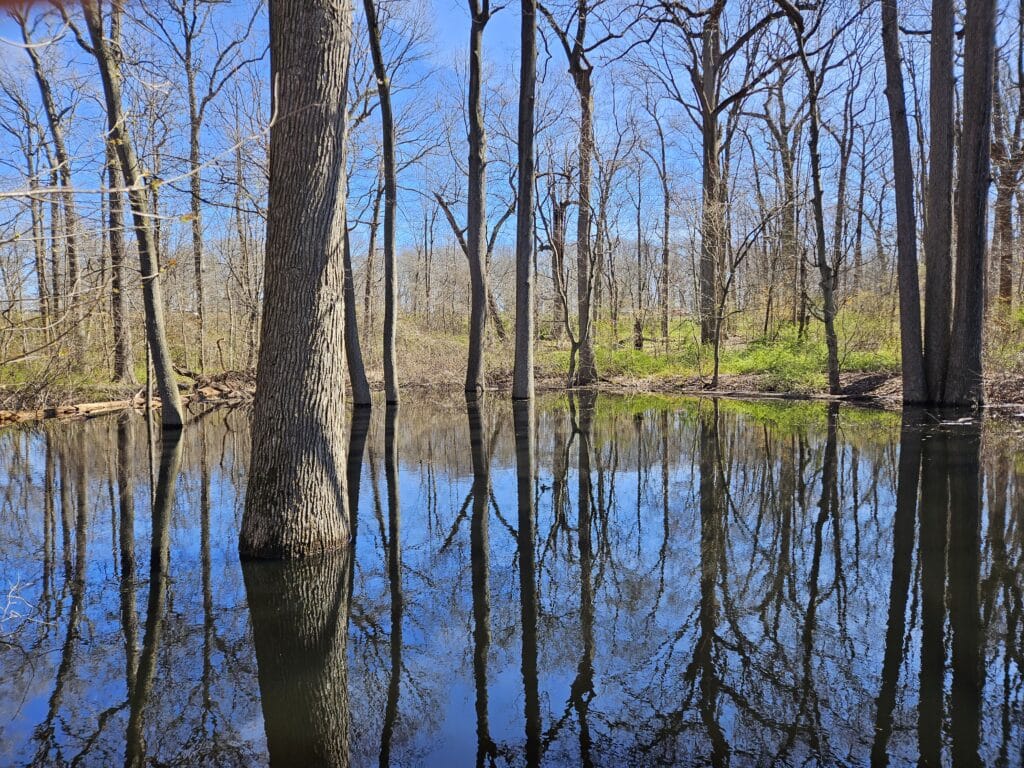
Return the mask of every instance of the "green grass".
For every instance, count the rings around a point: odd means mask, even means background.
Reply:
[[[752,328],[739,321],[732,336],[723,341],[719,373],[723,375],[758,375],[769,389],[805,393],[824,390],[827,380],[827,351],[820,325],[813,322],[804,338],[799,338],[795,326],[783,326],[770,338],[764,338],[757,332],[748,337],[743,332]],[[712,345],[699,345],[697,327],[690,321],[679,321],[672,326],[668,353],[660,341],[652,341],[660,331],[654,326],[645,329],[646,344],[643,350],[633,349],[631,336],[623,337],[625,323],[621,323],[617,337],[608,322],[596,325],[596,354],[599,373],[603,378],[652,380],[670,378],[710,377],[713,365]],[[898,346],[887,323],[869,315],[847,311],[837,321],[842,372],[898,373],[900,364]],[[538,349],[538,362],[542,375],[562,375],[568,368],[569,350],[548,343]]]

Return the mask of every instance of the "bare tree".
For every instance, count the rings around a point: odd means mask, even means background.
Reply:
[[[64,192],[62,199],[64,211],[64,235],[69,285],[67,303],[73,338],[72,352],[75,370],[82,370],[85,363],[85,322],[80,310],[82,299],[81,265],[78,253],[78,216],[73,189],[71,161],[65,138],[65,110],[58,108],[52,84],[43,64],[39,49],[34,43],[26,12],[22,9],[11,13],[21,32],[25,50],[31,62],[33,72],[43,104],[56,161],[55,173]]]
[[[963,127],[960,135],[956,224],[957,245],[953,326],[957,330],[951,341],[944,396],[945,404],[980,406],[984,399],[982,360],[985,273],[987,238],[987,212],[990,165],[996,6],[995,0],[974,0],[968,4],[965,31],[964,81],[971,84],[965,91],[963,107]]]
[[[161,420],[165,429],[180,429],[184,422],[184,413],[166,338],[159,262],[157,256],[157,237],[153,227],[149,201],[146,194],[147,186],[122,109],[121,92],[122,77],[119,52],[112,49],[104,30],[101,0],[82,0],[82,6],[91,42],[91,50],[98,64],[103,87],[109,135],[117,150],[122,176],[127,185],[138,249],[142,279],[147,338],[161,404]],[[115,22],[120,12],[115,2],[111,11]]]
[[[516,242],[515,350],[512,395],[513,400],[532,400],[534,395],[534,279],[533,248],[534,230],[533,221],[535,161],[534,154],[534,127],[536,84],[536,22],[537,0],[521,0],[520,81],[518,124],[518,180]]]
[[[258,2],[249,13],[247,23],[228,42],[218,47],[214,56],[205,57],[201,39],[211,23],[218,28],[223,28],[222,22],[213,18],[214,0],[167,0],[167,8],[144,3],[141,10],[169,48],[184,74],[188,107],[189,155],[188,159],[191,238],[195,295],[198,326],[199,368],[203,371],[207,367],[206,348],[206,315],[203,272],[204,256],[203,249],[201,136],[208,108],[230,79],[246,66],[262,58],[262,53],[258,56],[247,56],[244,47],[262,7]],[[208,57],[212,63],[204,64]]]
[[[397,204],[397,172],[395,154],[395,124],[391,99],[391,84],[382,49],[380,21],[373,0],[364,0],[363,4],[366,19],[367,31],[377,84],[377,92],[380,106],[382,135],[382,164],[384,199],[384,220],[383,225],[385,302],[383,355],[384,361],[385,394],[387,403],[393,404],[399,402],[399,390],[396,365],[396,318],[398,298],[395,240],[395,220]]]

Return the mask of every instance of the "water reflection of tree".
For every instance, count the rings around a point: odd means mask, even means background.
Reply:
[[[390,670],[386,704],[382,729],[379,762],[381,768],[390,765],[391,742],[398,711],[402,671],[403,608],[404,604],[402,584],[401,519],[398,482],[398,405],[388,403],[386,411],[385,436],[385,469],[388,513],[387,562],[391,606],[390,627]]]
[[[180,430],[163,430],[159,470],[153,496],[149,589],[143,643],[129,700],[130,712],[126,736],[125,765],[133,767],[146,765],[145,716],[155,679],[163,626],[170,558],[170,520],[174,502],[175,488],[180,464],[182,443]]]
[[[346,634],[350,597],[350,553],[347,549],[317,558],[282,562],[249,561],[242,564],[246,596],[250,611],[259,677],[259,690],[271,766],[349,766],[349,709],[346,652]]]
[[[519,564],[520,612],[522,642],[521,669],[524,688],[524,707],[526,738],[525,759],[528,766],[539,766],[541,755],[541,720],[538,684],[538,605],[535,564],[536,528],[536,510],[534,493],[535,429],[534,400],[513,402],[513,422],[516,457],[517,499],[518,503],[517,550]]]
[[[601,397],[594,406],[586,453],[566,409],[538,405],[531,480],[518,499],[526,528],[497,511],[511,506],[516,443],[497,429],[508,407],[481,404],[482,456],[466,440],[466,411],[403,409],[397,474],[407,498],[401,537],[403,620],[401,691],[390,756],[395,764],[444,747],[440,725],[451,710],[437,706],[455,685],[468,684],[466,722],[477,714],[478,734],[499,739],[494,762],[523,762],[529,754],[554,762],[592,755],[594,762],[652,763],[693,758],[711,763],[716,722],[735,764],[764,753],[799,760],[867,762],[880,724],[890,728],[885,750],[893,763],[951,761],[954,753],[1013,765],[1021,735],[1020,602],[1024,485],[1012,433],[987,425],[981,458],[988,484],[988,510],[977,510],[976,563],[946,546],[950,501],[927,501],[948,491],[950,472],[964,473],[963,425],[924,429],[916,543],[907,561],[906,510],[898,501],[906,452],[890,422],[842,407],[834,430],[824,406],[799,411],[726,402],[713,403],[624,404]],[[54,683],[73,610],[78,529],[78,429],[84,434],[89,541],[84,590],[53,740],[70,759],[98,732],[91,762],[119,763],[130,712],[126,702],[100,726],[101,708],[83,696],[85,668],[112,690],[111,705],[135,682],[151,585],[131,582],[133,570],[146,573],[147,523],[118,508],[116,538],[95,489],[123,467],[126,485],[145,486],[144,440],[135,461],[111,462],[119,438],[115,420],[99,420],[0,439],[18,449],[0,453],[0,466],[15,485],[1,490],[4,552],[38,554],[36,594],[52,594],[51,626],[29,626],[17,640],[37,656],[56,645],[48,680]],[[237,515],[238,488],[244,486],[244,413],[184,433],[178,503],[169,536],[173,576],[166,594],[157,670],[144,717],[147,754],[154,761],[259,762],[262,742],[243,727],[259,720],[258,687],[239,570],[221,543]],[[380,525],[373,523],[371,478],[363,477],[364,510],[358,532],[360,549],[351,637],[353,763],[377,760],[392,668],[390,536],[383,461],[378,461]],[[988,661],[987,674],[977,679],[975,705],[953,715],[949,681],[970,692],[972,655]],[[365,441],[381,460],[385,416],[381,408]],[[486,470],[491,509],[485,514],[469,484],[480,485]],[[523,680],[512,716],[505,705],[510,674]],[[51,513],[46,513],[46,434],[50,435]],[[4,657],[18,691],[30,678]],[[578,400],[576,428],[583,431],[586,410]],[[51,686],[33,701],[46,712]],[[487,763],[489,743],[481,737],[475,745]],[[6,511],[23,500],[31,516]],[[146,493],[139,492],[133,502],[144,515]],[[954,586],[967,600],[954,612]],[[701,494],[701,469],[712,484]],[[960,632],[956,663],[949,655]],[[119,600],[112,579],[126,586]],[[702,469],[702,453],[717,458]],[[882,706],[892,694],[891,717]]]
[[[488,711],[488,657],[491,639],[490,618],[490,545],[489,528],[490,482],[490,459],[484,445],[483,425],[479,399],[467,397],[467,415],[473,472],[472,499],[472,515],[470,529],[472,609],[473,613],[473,662],[477,743],[475,764],[479,768],[487,764],[494,765],[497,755],[497,747],[490,734]]]

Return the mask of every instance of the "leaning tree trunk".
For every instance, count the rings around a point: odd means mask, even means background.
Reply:
[[[996,0],[975,0],[968,4],[965,37],[964,82],[970,84],[964,95],[963,127],[960,139],[956,226],[957,260],[953,326],[956,330],[951,341],[944,400],[947,405],[981,405],[984,399],[982,371],[982,339],[984,312],[985,259],[987,242],[987,210],[990,169],[992,95]]]
[[[469,344],[465,385],[465,393],[475,395],[484,389],[484,345],[487,314],[486,233],[486,136],[481,96],[483,31],[489,17],[489,0],[470,0],[471,24],[469,58],[469,83],[468,102],[469,136],[467,219],[467,252],[471,282],[471,307],[469,327]]]
[[[835,320],[837,312],[835,271],[829,261],[827,250],[823,206],[823,192],[821,174],[820,135],[820,117],[818,101],[819,86],[803,50],[803,40],[800,44],[808,85],[809,133],[809,150],[812,174],[813,210],[816,232],[816,257],[822,292],[822,316],[825,329],[829,388],[830,394],[839,394],[841,390],[838,350],[838,343],[835,326]]]
[[[945,384],[946,368],[950,344],[952,297],[952,255],[951,251],[954,119],[954,0],[933,0],[930,66],[930,139],[924,243],[926,271],[925,290],[924,351],[928,397],[933,403],[941,400]],[[912,187],[912,177],[900,178],[905,169],[896,168],[897,191],[902,184]],[[905,165],[910,168],[908,138]],[[891,34],[896,35],[894,19]],[[912,217],[912,192],[909,203]],[[916,281],[916,262],[913,273]]]
[[[180,429],[184,422],[184,414],[166,337],[156,235],[153,228],[145,178],[128,131],[122,108],[119,55],[109,48],[104,32],[99,0],[82,0],[83,11],[102,80],[110,140],[116,147],[123,178],[127,185],[137,243],[142,279],[147,338],[153,364],[157,388],[161,401],[161,418],[164,429]]]
[[[395,221],[397,201],[397,174],[394,141],[394,120],[391,101],[390,81],[386,70],[381,43],[381,32],[373,0],[363,0],[381,113],[384,190],[384,274],[385,292],[383,358],[386,402],[394,404],[399,402],[399,392],[396,367],[396,353],[397,271],[395,245]]]
[[[534,325],[533,220],[534,188],[534,123],[536,80],[536,0],[521,0],[521,59],[518,128],[518,187],[516,249],[516,290],[515,345],[512,398],[518,400],[534,398],[533,347]]]
[[[892,137],[897,221],[897,268],[899,289],[903,398],[905,403],[921,403],[927,399],[921,336],[920,303],[920,291],[918,282],[914,196],[914,178],[899,46],[896,0],[883,0],[882,7],[883,46],[886,66],[886,94],[888,101]]]
[[[345,485],[345,433],[343,263],[345,209],[346,79],[352,24],[351,6],[344,0],[319,0],[298,4],[270,1],[271,82],[275,83],[277,121],[271,126],[269,195],[265,263],[265,296],[252,431],[252,457],[239,545],[243,557],[286,558],[315,555],[347,546],[349,531]]]

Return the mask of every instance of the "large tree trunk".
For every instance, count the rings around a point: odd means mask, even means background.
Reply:
[[[899,45],[898,18],[896,0],[882,0],[882,25],[883,45],[886,67],[886,94],[888,101],[892,139],[897,222],[897,267],[899,288],[903,397],[905,403],[921,403],[927,400],[928,394],[925,381],[921,331],[920,289],[918,283],[914,197],[914,178]]]
[[[471,282],[471,308],[469,326],[469,344],[465,385],[466,394],[475,394],[483,391],[485,384],[484,346],[487,314],[486,233],[486,137],[481,96],[483,32],[489,18],[489,0],[470,0],[471,28],[470,34],[468,111],[469,131],[467,222],[467,253]]]
[[[397,270],[395,244],[395,220],[397,204],[397,173],[394,142],[395,127],[391,99],[390,82],[383,56],[380,27],[373,0],[364,0],[364,6],[381,114],[384,194],[384,219],[383,226],[384,248],[384,302],[383,357],[386,403],[399,403],[399,392],[396,365],[396,319],[398,295],[397,286]]]
[[[521,56],[518,131],[518,187],[516,245],[516,294],[515,345],[512,399],[529,399],[534,397],[533,345],[534,327],[533,219],[534,191],[534,124],[536,77],[536,0],[521,0]]]
[[[244,557],[287,558],[315,555],[347,546],[349,530],[345,484],[345,432],[343,265],[345,207],[346,79],[352,24],[351,8],[345,0],[322,0],[299,4],[270,0],[271,81],[277,86],[274,113],[280,116],[271,127],[269,196],[265,266],[265,297],[252,432],[252,456],[239,547]]]
[[[102,80],[110,139],[116,146],[123,177],[127,185],[138,249],[142,279],[147,338],[153,364],[157,388],[161,401],[161,418],[164,429],[180,429],[184,422],[184,414],[166,338],[163,301],[157,252],[158,245],[152,223],[146,181],[122,112],[120,59],[118,54],[111,50],[104,34],[100,0],[82,0],[83,11]]]
[[[951,341],[944,400],[949,405],[980,405],[984,399],[982,371],[982,337],[984,313],[985,260],[987,241],[987,206],[989,189],[993,67],[996,7],[996,0],[975,0],[968,4],[965,39],[964,82],[971,84],[964,94],[963,125],[960,141],[956,227],[957,257],[953,326],[956,330]]]
[[[943,395],[950,342],[950,325],[952,305],[952,255],[951,251],[954,119],[955,84],[954,79],[954,0],[933,0],[929,92],[930,120],[930,140],[924,242],[926,271],[925,290],[924,348],[928,400],[939,403]],[[902,182],[897,172],[897,190]],[[906,184],[912,186],[912,180],[905,180]]]

